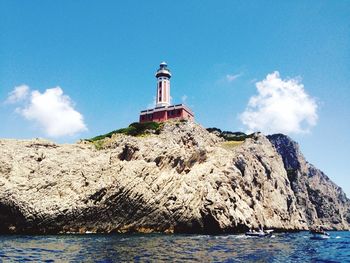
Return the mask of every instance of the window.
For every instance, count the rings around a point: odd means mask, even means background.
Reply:
[[[166,82],[164,81],[163,85],[164,83],[164,99],[162,100],[166,101],[167,100],[166,95],[167,97],[166,88]]]
[[[159,94],[158,101],[162,101],[162,90],[163,89],[159,88]],[[161,84],[161,82],[159,83]],[[162,85],[160,85],[160,86],[161,86]]]

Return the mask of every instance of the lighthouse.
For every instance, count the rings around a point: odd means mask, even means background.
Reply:
[[[157,83],[157,84],[156,107],[169,106],[170,106],[170,83],[171,73],[167,66],[166,62],[162,62],[159,68],[156,73]]]
[[[140,112],[140,116],[139,120],[141,123],[146,122],[162,122],[166,121],[170,119],[179,120],[194,120],[194,115],[190,108],[183,104],[179,104],[171,105],[170,84],[171,72],[166,62],[161,62],[155,76],[157,80],[156,85],[156,104],[155,108],[149,109],[144,110]]]

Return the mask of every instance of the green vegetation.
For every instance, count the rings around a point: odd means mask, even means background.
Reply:
[[[254,135],[253,133],[248,135],[242,132],[237,132],[223,131],[220,129],[213,127],[215,128],[207,128],[207,132],[208,131],[217,135],[220,137],[224,138],[227,141],[239,141],[243,142],[245,139],[254,137]]]
[[[106,138],[111,138],[113,134],[123,134],[133,136],[140,136],[152,133],[159,134],[160,131],[164,124],[155,122],[150,122],[140,123],[136,122],[131,124],[126,128],[124,128],[113,131],[106,134],[97,136],[86,140],[90,142],[94,142],[95,145],[97,149],[98,148],[102,147],[102,142],[99,142],[102,140]]]
[[[95,140],[97,141],[92,141],[93,144],[97,150],[101,150],[102,149],[104,145],[104,141],[102,140]]]
[[[227,141],[222,143],[221,144],[222,148],[229,150],[234,148],[242,144],[245,141]]]

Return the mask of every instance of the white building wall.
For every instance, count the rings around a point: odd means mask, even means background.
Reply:
[[[159,77],[157,80],[157,90],[156,107],[165,106],[169,106],[170,104],[170,79],[169,79],[165,77]],[[161,82],[161,87],[159,86],[160,84]],[[161,97],[160,95],[161,93]]]

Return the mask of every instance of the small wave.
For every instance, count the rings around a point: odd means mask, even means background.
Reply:
[[[337,239],[338,239],[342,238],[339,236],[334,237]]]
[[[249,237],[243,234],[239,235],[225,235],[215,236],[215,239],[240,239],[245,238]]]
[[[205,239],[209,239],[211,237],[208,235],[197,235],[193,236],[189,236],[186,238],[197,240]]]
[[[225,236],[216,236],[215,239],[227,239],[230,237],[227,235]]]
[[[237,235],[239,236],[236,236],[234,237],[239,239],[240,238],[247,238],[249,236],[243,235]]]

